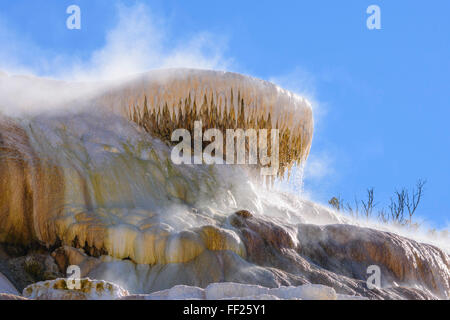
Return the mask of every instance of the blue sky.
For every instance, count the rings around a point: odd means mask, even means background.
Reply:
[[[426,1],[383,1],[379,0],[315,1],[165,1],[57,0],[1,0],[0,5],[0,68],[11,73],[21,72],[66,78],[76,73],[80,78],[91,77],[97,73],[107,77],[122,72],[144,71],[150,68],[183,65],[197,67],[227,69],[274,81],[285,87],[308,96],[315,104],[316,129],[304,187],[314,199],[325,202],[335,194],[351,201],[355,195],[362,197],[367,187],[374,187],[376,199],[384,206],[395,189],[412,186],[419,177],[427,180],[424,198],[419,209],[420,216],[438,227],[448,226],[450,219],[450,80],[450,18],[450,2],[446,0]],[[73,3],[81,7],[81,30],[67,30],[66,25],[66,8]],[[366,26],[366,7],[376,3],[381,9],[381,30],[368,30]]]

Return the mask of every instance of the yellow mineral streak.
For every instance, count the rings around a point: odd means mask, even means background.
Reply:
[[[8,118],[0,117],[0,240],[12,243],[27,243],[38,238],[47,243],[54,243],[56,233],[53,225],[49,222],[53,217],[58,215],[62,207],[64,195],[64,180],[60,169],[55,167],[36,157],[27,135],[23,129]]]
[[[177,234],[171,235],[167,242],[166,247],[165,256],[166,254],[166,263],[174,263],[187,262],[193,259],[199,255],[205,250],[205,246],[202,241],[199,235],[194,232],[190,231],[184,231]]]
[[[94,213],[74,212],[70,214],[56,219],[56,233],[65,245],[85,247],[87,251],[92,247],[117,259],[130,259],[136,263],[143,264],[161,264],[189,262],[201,254],[206,249],[214,251],[219,250],[230,250],[241,256],[245,256],[245,249],[239,237],[232,231],[210,225],[195,229],[176,232],[169,226],[162,223],[152,222],[152,218],[144,218],[145,215],[152,216],[148,213],[124,215],[123,223],[117,224],[108,224],[101,220],[101,216]]]
[[[240,239],[236,233],[230,230],[220,228],[213,226],[205,226],[200,229],[200,234],[206,246],[210,250],[230,250],[241,256],[245,256],[245,247]]]

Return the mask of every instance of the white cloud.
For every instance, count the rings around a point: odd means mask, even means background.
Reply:
[[[332,156],[325,152],[321,152],[317,154],[311,154],[308,159],[304,171],[304,179],[319,182],[335,174],[334,167],[333,169],[334,160]]]
[[[69,80],[90,80],[111,79],[159,68],[182,67],[213,69],[227,69],[231,64],[231,60],[224,57],[223,53],[226,49],[226,42],[223,37],[206,32],[201,32],[189,38],[179,40],[176,45],[168,32],[169,28],[164,19],[153,14],[150,8],[141,3],[131,6],[117,5],[118,19],[116,26],[105,35],[105,46],[93,51],[88,59],[82,60],[75,55],[63,55],[40,48],[30,39],[26,39],[14,32],[0,16],[0,41],[9,45],[2,45],[0,49],[0,68],[11,73],[23,73]]]
[[[139,3],[132,6],[117,5],[118,18],[114,27],[105,34],[104,45],[90,53],[87,58],[82,59],[75,54],[63,54],[41,47],[28,37],[15,31],[0,13],[0,69],[12,75],[24,75],[46,77],[63,80],[88,81],[109,80],[147,71],[152,69],[177,67],[215,69],[226,69],[231,64],[231,60],[224,57],[226,42],[223,37],[205,32],[200,32],[189,37],[174,37],[168,32],[170,29],[164,18],[153,14],[149,6]],[[45,81],[34,81],[32,77],[16,77],[8,79],[2,77],[0,71],[0,112],[10,115],[47,110],[56,110],[75,97],[92,93],[101,87],[94,85],[61,88],[55,89],[56,83]],[[22,90],[27,87],[26,95]]]
[[[167,31],[169,29],[163,18],[155,16],[147,5],[137,4],[131,7],[126,7],[118,4],[119,20],[115,28],[106,35],[106,45],[93,53],[90,62],[81,65],[81,69],[74,72],[76,78],[89,79],[98,76],[109,79],[131,74],[159,68],[187,67],[213,69],[224,69],[229,66],[230,60],[225,59],[223,55],[225,45],[219,41],[212,41],[219,38],[207,32],[202,32],[189,39],[185,39],[175,46],[169,45],[167,39],[171,39]]]

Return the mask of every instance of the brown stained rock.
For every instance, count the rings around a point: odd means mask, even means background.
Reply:
[[[236,214],[230,217],[230,223],[239,231],[246,248],[248,260],[258,265],[275,268],[281,274],[290,279],[294,276],[300,276],[312,283],[323,284],[335,288],[338,293],[354,295],[359,294],[374,299],[433,299],[437,297],[446,298],[450,297],[450,268],[448,255],[441,250],[432,246],[419,243],[391,233],[342,224],[323,226],[300,224],[296,233],[292,232],[292,227],[282,225],[255,217],[244,218]],[[382,272],[382,284],[394,288],[368,290],[366,285],[368,265],[379,265]],[[415,283],[421,283],[430,291],[408,288]],[[296,240],[292,234],[297,234]]]
[[[299,253],[322,267],[338,274],[361,280],[367,279],[367,266],[376,265],[380,267],[382,274],[382,283],[388,285],[394,282],[403,284],[407,286],[419,283],[427,288],[432,292],[443,298],[450,298],[450,257],[440,249],[431,245],[420,243],[392,233],[349,225],[329,225],[325,226],[305,225],[299,225],[298,233],[299,243]],[[411,292],[410,296],[417,296],[417,293]]]
[[[58,248],[51,254],[54,259],[61,273],[65,275],[69,265],[75,265],[79,267],[81,273],[80,277],[85,277],[89,272],[101,263],[101,260],[97,258],[88,256],[82,250],[67,246],[62,247]]]
[[[288,248],[292,249],[295,248],[295,241],[292,234],[293,232],[286,227],[267,221],[253,217],[243,217],[239,215],[231,217],[230,223],[235,227],[243,231],[244,235],[247,239],[246,244],[248,244],[250,248],[255,247],[251,242],[255,241],[259,243],[261,240],[268,245],[277,249]]]
[[[55,260],[56,264],[57,264],[60,271],[60,272],[64,274],[67,269],[67,268],[69,265],[69,259],[63,247],[59,247],[61,248],[57,248],[52,254],[52,256]]]
[[[4,265],[12,282],[15,284],[19,291],[29,285],[38,281],[49,280],[55,279],[62,276],[55,261],[49,254],[43,253],[36,253],[32,252],[25,256],[9,259]]]
[[[255,261],[264,261],[267,257],[263,249],[264,247],[264,242],[263,238],[259,236],[259,234],[248,228],[242,228],[241,232],[243,239],[244,244],[245,242],[247,254],[249,258]]]
[[[252,213],[251,213],[247,210],[240,210],[236,212],[235,211],[235,215],[236,215],[245,219],[245,218],[249,218],[253,217]]]

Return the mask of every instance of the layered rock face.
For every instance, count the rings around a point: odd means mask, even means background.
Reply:
[[[356,294],[372,298],[394,298],[398,296],[411,299],[428,297],[448,299],[450,295],[450,261],[447,253],[436,247],[411,240],[392,233],[343,224],[333,224],[322,226],[307,224],[298,224],[294,226],[285,226],[255,218],[245,218],[238,216],[232,219],[232,225],[239,229],[243,236],[249,261],[269,267],[274,267],[289,276],[300,275],[303,281],[322,284],[333,287],[340,293],[352,295]],[[374,265],[381,268],[381,290],[367,290],[368,267]]]
[[[308,154],[312,136],[312,113],[307,101],[270,83],[236,74],[193,70],[155,71],[120,83],[95,85],[102,90],[87,90],[85,85],[58,83],[57,88],[65,93],[57,101],[65,107],[64,111],[17,116],[0,115],[0,242],[24,250],[22,257],[8,258],[21,266],[29,263],[39,269],[39,280],[53,279],[64,273],[69,265],[79,265],[83,277],[110,281],[137,295],[166,290],[178,285],[204,288],[213,283],[229,282],[263,286],[266,290],[260,296],[282,297],[286,294],[268,290],[284,286],[322,285],[338,295],[366,297],[376,299],[417,299],[450,298],[449,254],[438,248],[389,233],[345,224],[345,219],[318,205],[289,194],[263,188],[247,166],[173,164],[171,158],[170,131],[180,127],[192,132],[193,120],[203,120],[204,128],[233,129],[280,129],[280,174],[294,165],[302,166]],[[34,286],[26,296],[33,298],[71,297],[77,293],[64,291],[60,280]],[[382,288],[367,289],[367,268],[377,264],[382,270]],[[15,80],[1,75],[0,94],[7,95],[4,83]],[[25,83],[32,86],[38,79],[20,79],[19,87]],[[46,252],[30,255],[30,250],[37,247]],[[41,102],[43,96],[19,100]],[[48,89],[54,85],[46,80],[40,87]],[[21,290],[28,278],[23,277],[19,285]],[[84,283],[90,291],[95,283],[88,282]],[[65,292],[47,292],[49,287]],[[198,289],[185,289],[192,293]]]
[[[394,283],[402,284],[408,287],[418,286],[427,291],[435,293],[439,298],[450,299],[450,275],[449,271],[450,261],[448,254],[434,246],[417,242],[389,232],[381,232],[371,229],[345,225],[332,225],[321,227],[310,225],[299,225],[300,244],[299,253],[313,262],[326,269],[352,278],[363,279],[367,277],[367,266],[376,265],[380,267],[382,276],[382,285],[388,285]]]
[[[115,259],[105,256],[95,258],[88,255],[81,250],[66,246],[55,251],[53,255],[62,271],[69,265],[78,265],[81,269],[81,276],[96,279],[105,279],[125,287],[131,292],[142,294],[167,290],[178,285],[206,288],[209,284],[218,282],[251,284],[272,288],[283,286],[298,286],[310,284],[319,284],[334,290],[339,295],[347,297],[366,297],[372,299],[449,299],[449,281],[450,277],[448,255],[440,249],[386,232],[342,224],[322,226],[303,224],[292,225],[253,216],[241,211],[231,215],[225,224],[230,225],[243,242],[246,254],[245,259],[230,250],[211,251],[207,250],[189,262],[181,263],[146,265],[137,265],[130,261]],[[381,287],[369,289],[366,282],[368,276],[367,267],[374,264],[381,268]],[[151,295],[155,299],[162,293]]]

